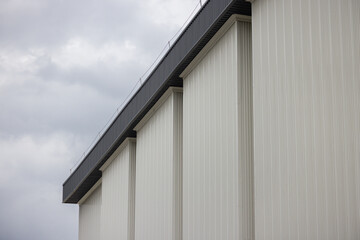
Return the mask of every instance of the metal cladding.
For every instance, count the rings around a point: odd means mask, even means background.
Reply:
[[[112,163],[106,164],[101,168],[103,173],[101,186],[102,190],[102,194],[100,224],[100,239],[133,239],[134,230],[133,221],[134,223],[135,185],[135,180],[136,144],[134,139],[126,139],[123,143],[115,153],[114,155],[114,159],[108,159]]]
[[[204,54],[198,54],[204,56],[184,79],[183,128],[183,219],[182,227],[183,239],[189,240],[206,239],[254,239],[253,234],[252,153],[252,125],[251,82],[252,78],[251,23],[247,22],[230,21],[231,27],[227,28],[228,22],[224,26],[227,30],[224,34],[218,37],[218,41]]]
[[[179,37],[164,57],[152,72],[145,82],[115,119],[103,135],[77,168],[63,184],[63,203],[77,203],[101,177],[101,172],[99,169],[123,141],[128,137],[135,137],[136,133],[132,130],[136,125],[144,116],[147,112],[170,86],[182,86],[182,80],[179,75],[195,57],[214,35],[232,14],[251,15],[251,4],[243,0],[209,0],[202,8]]]
[[[83,201],[79,208],[79,240],[96,240],[100,239],[101,208],[102,202],[102,186],[97,184],[96,184],[87,198]]]
[[[254,200],[255,234],[257,240],[308,239],[360,239],[360,77],[360,1],[356,0],[296,1],[268,0],[255,0],[252,6],[253,71],[254,153]]]
[[[171,88],[164,95],[160,100],[161,104],[157,103],[150,112],[151,117],[146,116],[144,120],[136,128],[137,133],[136,160],[136,183],[135,194],[136,198],[135,205],[135,240],[181,240],[181,234],[182,196],[181,192],[182,186],[182,118],[182,93]]]

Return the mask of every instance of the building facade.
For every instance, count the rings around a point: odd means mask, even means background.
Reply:
[[[289,0],[208,0],[140,89],[130,101],[79,166],[63,185],[63,202],[79,204],[79,239],[176,240],[241,239],[251,240],[280,239],[360,239],[360,0],[307,0],[303,1]]]

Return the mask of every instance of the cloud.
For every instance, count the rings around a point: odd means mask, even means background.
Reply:
[[[126,40],[120,44],[113,42],[107,42],[99,46],[94,45],[84,39],[80,38],[72,38],[63,46],[56,50],[52,55],[51,61],[56,65],[62,69],[67,70],[74,68],[90,68],[96,65],[105,63],[109,67],[115,67],[119,66],[125,62],[131,62],[135,60],[139,56],[137,50],[136,46],[130,41]]]
[[[168,29],[174,29],[175,31],[179,29],[185,21],[195,7],[200,1],[188,0],[179,1],[177,0],[170,0],[166,1],[158,0],[148,0],[143,3],[145,4],[140,5],[141,10],[146,16],[148,18],[156,25],[161,27],[165,27]],[[202,3],[207,2],[203,0]]]
[[[43,0],[34,0],[30,1],[24,0],[6,0],[0,2],[0,12],[1,16],[5,16],[6,18],[15,17],[21,14],[33,14],[37,13],[43,9],[47,5],[47,1]]]
[[[0,119],[0,130],[2,134],[13,135],[17,136],[24,134],[45,135],[54,131],[61,131],[70,132],[78,134],[86,134],[86,132],[94,132],[94,129],[100,129],[110,115],[118,104],[117,99],[104,95],[93,86],[88,86],[84,84],[71,83],[56,81],[45,81],[37,78],[29,80],[10,83],[6,83],[2,88],[0,96],[0,106],[1,110]],[[92,110],[97,108],[97,111]]]
[[[77,218],[76,215],[76,206],[63,206],[58,203],[61,202],[61,183],[68,173],[65,169],[70,168],[73,152],[77,152],[76,148],[81,146],[76,138],[70,135],[56,134],[52,134],[45,137],[35,138],[29,135],[16,138],[0,138],[0,149],[1,155],[0,168],[3,172],[0,176],[0,190],[1,194],[0,201],[1,206],[0,225],[0,239],[49,239],[49,235],[53,239],[72,239],[76,234]],[[58,231],[62,228],[67,231]],[[51,236],[52,230],[55,234]]]
[[[65,177],[68,173],[68,172],[60,174],[61,170],[55,173],[47,170],[52,169],[64,169],[71,165],[71,161],[72,151],[76,151],[76,146],[80,147],[77,139],[72,135],[66,135],[62,133],[53,133],[48,135],[35,137],[31,135],[25,135],[18,137],[0,138],[0,150],[2,159],[7,159],[0,162],[0,168],[8,170],[0,176],[0,186],[9,185],[14,182],[20,182],[25,183],[29,176],[34,180],[42,181],[45,177],[47,179],[46,184],[58,184],[58,180]]]

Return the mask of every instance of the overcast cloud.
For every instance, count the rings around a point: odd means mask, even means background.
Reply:
[[[41,240],[62,239],[77,239],[78,223],[78,205],[61,204],[62,196],[62,184],[69,175],[69,170],[75,163],[116,109],[126,97],[139,78],[151,64],[167,42],[180,27],[197,4],[199,0],[144,0],[138,1],[122,0],[0,0],[0,194],[0,239],[9,240],[32,239]]]

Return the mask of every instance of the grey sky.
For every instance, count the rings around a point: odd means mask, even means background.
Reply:
[[[0,0],[0,194],[0,240],[34,239],[38,240],[63,239],[77,239],[78,206],[61,204],[62,184],[69,174],[69,170],[126,96],[139,78],[156,57],[166,43],[181,26],[199,0],[144,0],[138,1],[118,0]]]

